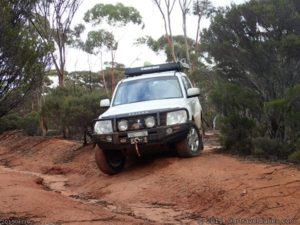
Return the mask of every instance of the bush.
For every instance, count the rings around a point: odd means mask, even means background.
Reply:
[[[220,121],[221,143],[225,150],[233,153],[252,154],[259,157],[275,159],[291,159],[296,162],[300,149],[300,84],[286,90],[285,95],[280,98],[273,99],[266,101],[256,95],[253,91],[230,82],[228,83],[225,82],[214,89],[211,93],[211,99],[217,110],[223,117]]]
[[[220,119],[221,143],[225,150],[235,153],[246,154],[250,154],[252,147],[252,138],[256,131],[256,120],[254,119],[261,110],[262,106],[261,101],[257,94],[250,89],[246,89],[237,85],[233,83],[221,83],[212,90],[211,95],[211,99],[212,103],[216,106],[217,110],[224,117]]]
[[[255,121],[249,118],[242,117],[242,118],[234,116],[227,116],[229,117],[224,117],[221,121],[221,138],[220,140],[223,147],[227,150],[234,153],[245,154],[249,154],[251,153],[252,145],[251,138],[252,138],[255,126]]]
[[[15,114],[8,114],[8,115],[1,118],[0,121],[0,133],[2,133],[9,130],[13,130],[20,129],[20,121],[21,117]]]
[[[275,139],[271,139],[266,137],[258,137],[253,139],[253,147],[252,154],[260,157],[269,158],[283,159],[287,159],[293,148],[291,148],[288,144],[284,143],[281,142]]]
[[[298,150],[289,155],[288,160],[295,163],[300,163],[300,150]]]
[[[9,130],[24,130],[27,135],[31,135],[32,136],[37,134],[38,133],[39,123],[39,114],[36,112],[32,112],[23,116],[15,114],[10,114],[0,119],[0,133],[2,133]]]
[[[101,110],[99,106],[99,100],[105,96],[99,90],[93,91],[82,89],[58,88],[50,93],[46,98],[45,103],[42,109],[42,115],[45,120],[47,125],[49,129],[60,130],[65,129],[69,132],[63,134],[69,137],[71,136],[74,137],[81,136],[86,129],[91,125],[92,121],[96,118],[101,114]]]
[[[20,120],[20,127],[24,130],[26,134],[31,135],[29,136],[37,135],[39,127],[39,114],[36,112],[32,112],[28,114],[24,117],[25,118]]]

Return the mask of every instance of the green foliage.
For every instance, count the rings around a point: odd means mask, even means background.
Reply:
[[[266,137],[258,137],[253,139],[253,148],[252,153],[257,156],[265,158],[287,159],[292,150],[286,143],[283,143],[275,139],[271,139]]]
[[[299,71],[300,33],[300,12],[299,1],[291,0],[267,0],[261,1],[251,0],[243,5],[233,5],[216,13],[209,28],[205,30],[201,41],[202,45],[201,49],[208,55],[207,60],[219,78],[219,82],[212,89],[210,98],[218,113],[224,117],[221,126],[222,139],[225,149],[233,149],[240,152],[258,155],[264,157],[272,157],[286,159],[297,150],[297,142],[300,136],[300,75]]]
[[[106,84],[107,87],[110,91],[112,87],[112,78],[111,74],[112,74],[111,68],[107,68],[102,71],[95,73],[96,72],[86,71],[78,71],[69,73],[66,77],[65,86],[69,89],[75,90],[74,91],[83,89],[86,90],[93,90],[93,91],[97,90],[100,92],[103,87],[104,89],[104,82],[103,77],[104,77]],[[115,63],[114,75],[117,82],[118,81],[125,77],[124,76],[124,65]],[[108,97],[110,96],[105,96]]]
[[[299,163],[300,165],[300,150],[298,150],[294,152],[288,157],[289,161],[296,163]]]
[[[96,89],[100,90],[102,84],[103,87],[103,84],[99,73],[97,73],[89,71],[75,71],[77,72],[72,72],[67,75],[66,77],[65,86],[70,89],[73,89],[73,91],[85,89],[86,90],[96,90]]]
[[[87,40],[85,41],[84,48],[85,51],[90,54],[94,54],[96,55],[100,53],[102,48],[105,47],[109,50],[116,50],[118,46],[117,42],[116,42],[113,34],[112,33],[102,29],[101,29],[97,31],[90,31],[88,34]]]
[[[283,140],[284,138],[285,123],[284,118],[285,111],[286,107],[286,103],[287,103],[285,99],[274,99],[276,100],[270,101],[265,103],[264,110],[265,108],[265,114],[269,119],[269,130],[270,136],[271,138],[275,138]]]
[[[39,123],[39,114],[36,112],[32,112],[28,114],[24,117],[24,118],[20,120],[20,125],[21,127],[26,133],[27,134],[32,136],[37,134],[38,133]]]
[[[70,0],[66,1],[62,0],[37,0],[32,14],[26,15],[30,22],[33,26],[34,30],[38,33],[43,42],[53,47],[56,51],[51,53],[51,58],[57,72],[59,84],[59,86],[64,86],[64,71],[66,64],[66,47],[70,44],[77,45],[81,44],[79,37],[80,33],[83,32],[83,27],[77,25],[73,31],[71,28],[72,21],[79,7],[83,0]]]
[[[20,122],[20,117],[18,115],[14,114],[9,114],[1,118],[0,119],[0,133],[2,133],[6,131],[20,129],[20,125],[19,120]]]
[[[0,119],[0,133],[11,130],[24,130],[27,135],[32,135],[30,136],[36,135],[38,134],[39,124],[39,115],[38,113],[34,111],[24,116],[21,116],[17,114],[10,114]]]
[[[223,12],[221,11],[216,14],[209,29],[205,30],[201,40],[203,50],[208,52],[210,58],[215,65],[216,70],[221,74],[223,78],[252,89],[259,93],[266,102],[283,96],[285,90],[295,84],[300,82],[299,66],[298,64],[300,43],[299,28],[299,10],[296,6],[298,3],[292,0],[273,0],[257,1],[253,0],[241,5],[234,5]]]
[[[204,16],[208,18],[213,12],[214,11],[214,7],[212,5],[211,1],[207,0],[197,0],[193,2],[193,14],[200,17]]]
[[[87,23],[91,23],[94,25],[99,25],[105,22],[109,25],[122,27],[130,23],[138,25],[142,25],[142,18],[139,12],[134,8],[125,6],[121,3],[117,3],[116,5],[108,4],[103,4],[101,3],[96,5],[91,9],[86,12],[84,16],[84,21]],[[80,36],[84,29],[84,25],[80,24],[75,27],[73,34],[74,40],[73,42],[75,46],[80,48],[87,52],[87,53],[96,55],[100,53],[103,47],[105,47],[112,52],[117,50],[118,46],[118,41],[116,41],[114,36],[112,32],[103,29],[99,29],[94,31],[89,31],[86,41],[81,41]]]
[[[295,142],[300,136],[300,121],[299,123],[300,117],[300,85],[298,84],[291,88],[286,91],[287,93],[280,99],[276,99],[270,102],[266,102],[264,107],[266,115],[268,116],[270,122],[269,123],[270,137],[279,139],[283,141],[290,141]]]
[[[265,103],[263,108],[262,103],[258,104],[259,99],[257,95],[248,90],[242,88],[235,84],[225,84],[218,89],[214,89],[211,93],[211,99],[219,112],[222,112],[223,116],[221,120],[221,143],[226,150],[246,154],[253,154],[257,156],[266,158],[287,159],[290,154],[298,149],[300,144],[297,144],[300,139],[299,108],[300,105],[298,89],[298,85],[288,91],[286,96],[282,99],[278,99]],[[267,116],[268,120],[264,120]],[[265,138],[265,135],[270,136]]]
[[[138,25],[142,24],[142,18],[140,14],[135,8],[131,7],[127,7],[125,6],[121,3],[117,3],[116,5],[108,4],[103,4],[101,3],[96,5],[91,9],[87,11],[84,17],[85,22],[91,22],[95,25],[99,24],[103,22],[103,20],[107,22],[109,25],[116,26],[124,26],[129,23],[131,22],[134,24],[138,24]]]
[[[246,117],[255,118],[255,115],[259,114],[261,110],[262,105],[262,101],[257,93],[251,90],[232,83],[218,83],[216,87],[211,91],[211,100],[218,110],[220,112],[225,116],[233,115],[237,117]]]
[[[144,44],[146,45],[152,50],[157,53],[158,53],[162,52],[166,54],[168,63],[173,61],[171,49],[165,36],[162,36],[156,40],[149,36],[144,36],[146,37],[141,37],[137,39],[135,44],[138,45]],[[173,36],[174,49],[176,57],[179,59],[186,59],[185,40],[183,35],[176,35],[178,36]],[[192,39],[187,37],[187,41],[189,46],[191,46],[190,49],[190,56],[192,60],[197,61],[198,56],[195,51],[195,41]]]
[[[228,117],[224,117],[221,121],[221,137],[220,139],[221,143],[225,150],[235,153],[244,154],[250,154],[252,147],[252,143],[251,138],[253,137],[255,130],[255,121],[252,119],[246,117],[226,116]]]
[[[44,44],[26,17],[31,14],[32,8],[36,1],[0,1],[0,11],[1,15],[0,22],[0,117],[3,116],[22,103],[22,102],[29,94],[29,93],[42,85],[43,78],[49,57],[48,56],[51,46]]]
[[[229,83],[225,85],[220,85],[219,88],[215,88],[211,93],[211,100],[214,104],[219,112],[222,112],[223,116],[221,120],[221,142],[225,149],[227,150],[244,154],[248,154],[251,152],[252,144],[251,140],[255,133],[256,123],[255,116],[259,109],[257,103],[259,99],[255,92],[247,89],[244,89],[238,85]]]
[[[45,120],[47,125],[49,129],[61,129],[64,127],[68,128],[71,134],[74,133],[81,133],[89,127],[94,119],[98,117],[101,113],[101,110],[99,106],[99,100],[103,95],[98,89],[93,91],[78,88],[75,90],[68,88],[57,88],[50,93],[46,98],[42,110],[42,115]]]
[[[300,84],[298,84],[288,90],[286,97],[287,105],[286,104],[286,109],[284,117],[287,129],[286,128],[287,135],[292,142],[299,143],[299,150],[300,148]]]

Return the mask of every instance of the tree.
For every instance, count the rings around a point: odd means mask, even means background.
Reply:
[[[83,132],[86,139],[87,130],[91,127],[93,119],[95,119],[102,111],[99,106],[98,100],[103,97],[102,93],[98,90],[88,90],[82,88],[78,85],[77,89],[75,90],[71,87],[59,87],[53,90],[46,96],[44,105],[41,113],[45,119],[45,120],[51,129],[63,129],[64,138],[81,134],[82,136]]]
[[[115,78],[114,74],[115,62],[115,57],[116,51],[118,47],[118,43],[115,39],[113,33],[107,31],[102,29],[101,29],[97,31],[89,31],[87,39],[84,44],[84,49],[87,53],[97,55],[100,53],[101,61],[101,65],[102,63],[102,48],[105,48],[104,47],[110,52],[111,56],[111,67],[112,83],[113,83],[111,91],[111,93],[115,85]],[[102,73],[103,80],[106,91],[106,94],[109,95],[108,92],[105,79],[104,73]],[[102,67],[101,70],[103,69]]]
[[[156,51],[156,49],[167,49],[167,61],[176,61],[179,59],[186,59],[188,63],[192,66],[191,72],[195,70],[199,63],[199,54],[200,56],[199,48],[200,26],[200,22],[204,17],[208,18],[214,11],[214,8],[209,0],[197,0],[193,2],[190,0],[179,0],[179,4],[181,12],[182,18],[182,25],[183,35],[177,35],[177,37],[183,36],[184,42],[179,46],[172,33],[171,19],[171,15],[176,5],[176,0],[171,1],[169,0],[164,0],[163,2],[160,0],[153,0],[163,18],[163,22],[165,30],[165,36],[166,44],[162,42],[165,40],[161,38],[155,40],[151,37],[143,37],[138,39],[137,44],[145,44],[145,43],[149,46],[151,45],[152,50]],[[187,36],[187,30],[188,26],[187,19],[191,11],[194,16],[198,17],[197,27],[197,31],[196,36],[194,40]],[[179,48],[184,48],[185,53],[183,54],[177,55]],[[165,47],[167,43],[168,47]],[[156,46],[159,44],[160,46]]]
[[[119,2],[115,5],[109,4],[100,4],[102,3],[96,5],[85,13],[84,19],[86,23],[92,23],[95,27],[95,25],[99,25],[105,22],[109,25],[112,26],[122,27],[130,23],[144,26],[142,22],[142,18],[139,12],[134,8],[125,6]],[[109,32],[103,29],[100,29],[96,31],[91,31],[88,33],[88,37],[84,44],[83,50],[91,54],[97,54],[101,53],[102,58],[102,48],[104,47],[110,52],[111,58],[111,68],[112,86],[111,93],[116,85],[115,78],[115,58],[116,52],[118,48],[118,42],[115,38],[112,32]]]
[[[298,2],[293,0],[285,1],[266,0],[262,2],[252,1],[240,6],[233,5],[232,8],[227,10],[225,14],[220,12],[215,16],[209,29],[205,31],[202,41],[204,50],[206,50],[215,64],[215,68],[228,80],[244,85],[255,90],[267,101],[283,96],[286,89],[300,82],[300,75],[298,72],[300,68],[299,57],[300,59],[299,18],[299,12],[296,6]]]
[[[162,36],[156,40],[149,36],[145,36],[147,37],[142,37],[137,39],[136,44],[135,42],[136,45],[145,44],[152,50],[157,53],[161,52],[162,50],[166,55],[168,63],[169,62],[173,61],[172,50],[171,51],[170,46],[165,40],[165,36]],[[183,35],[176,35],[178,36],[173,36],[174,53],[175,53],[178,59],[182,59],[186,57],[186,53],[185,42],[190,46],[189,51],[190,51],[189,55],[192,60],[196,57],[194,50],[194,40],[188,37],[184,37]]]
[[[212,13],[214,10],[214,8],[210,0],[196,0],[193,4],[193,14],[198,17],[197,24],[196,34],[195,41],[195,46],[196,44],[195,50],[197,55],[199,52],[199,47],[200,31],[201,33],[200,27],[201,21],[203,18],[204,17],[209,17]]]
[[[188,63],[190,64],[190,57],[189,48],[190,48],[188,44],[187,35],[187,16],[190,11],[190,6],[192,2],[192,0],[179,0],[180,7],[182,12],[182,16],[183,24],[182,23],[184,37],[185,41],[185,45],[186,57]]]
[[[71,30],[71,24],[75,14],[82,1],[82,0],[43,0],[39,0],[34,9],[34,15],[30,14],[29,17],[33,25],[45,43],[54,45],[58,52],[56,56],[53,52],[51,55],[52,61],[54,64],[58,75],[59,81],[59,86],[64,86],[64,75],[66,59],[66,47],[70,40]]]
[[[158,8],[159,11],[163,19],[164,26],[165,30],[165,37],[171,51],[172,59],[174,62],[177,61],[177,57],[175,53],[172,30],[171,21],[171,15],[175,5],[176,1],[177,0],[164,0],[164,5],[161,3],[161,0],[153,0],[153,1]],[[166,6],[165,7],[165,11],[164,9],[164,6]]]
[[[121,3],[117,3],[116,5],[109,4],[105,4],[99,3],[101,4],[97,4],[91,9],[86,12],[84,18],[85,22],[91,22],[94,26],[103,23],[104,21],[110,24],[108,25],[121,27],[126,25],[130,23],[141,25],[142,23],[142,18],[139,12],[133,7],[129,7],[125,6]]]
[[[299,109],[299,98],[295,96],[299,93],[300,72],[300,6],[298,0],[268,0],[260,1],[252,0],[242,5],[234,5],[216,13],[209,28],[205,30],[201,40],[202,44],[201,49],[208,54],[208,59],[221,80],[219,88],[226,88],[222,95],[227,92],[236,93],[240,96],[227,97],[222,100],[228,106],[215,101],[215,106],[224,117],[228,129],[224,130],[223,135],[229,137],[237,126],[236,120],[233,114],[243,121],[251,120],[255,122],[256,132],[251,134],[253,139],[258,137],[267,138],[252,143],[258,152],[267,150],[266,146],[277,143],[279,147],[273,147],[277,157],[285,156],[295,150],[296,142],[300,139],[299,130],[299,123],[295,122],[299,117],[299,113],[295,112]],[[238,93],[249,92],[249,97]],[[237,88],[238,92],[234,92],[234,88]],[[248,102],[245,106],[243,102]],[[264,147],[255,146],[256,144]]]
[[[90,91],[94,90],[98,90],[99,91],[103,86],[103,82],[102,84],[100,79],[99,81],[99,74],[95,72],[87,71],[73,71],[75,72],[70,72],[66,77],[65,82],[65,86],[71,89],[73,88],[73,89],[75,93],[77,89],[82,90]]]
[[[48,54],[51,49],[51,46],[45,44],[40,40],[38,35],[28,21],[26,16],[31,13],[32,8],[34,7],[35,1],[12,1],[0,1],[0,10],[1,14],[0,23],[0,117],[5,115],[24,101],[24,100],[30,93],[38,88],[42,85],[45,69],[48,64]]]

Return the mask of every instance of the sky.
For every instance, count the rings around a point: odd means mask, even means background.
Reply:
[[[152,0],[83,0],[83,2],[76,14],[73,21],[73,25],[80,23],[84,23],[83,19],[82,19],[86,11],[90,9],[95,5],[99,3],[110,4],[115,4],[119,2],[126,6],[131,6],[136,8],[140,13],[143,19],[145,26],[144,30],[139,26],[130,24],[122,28],[115,28],[103,24],[96,26],[87,26],[87,31],[100,29],[104,28],[114,33],[115,37],[119,42],[119,46],[116,55],[115,61],[123,64],[127,67],[143,66],[145,61],[154,64],[165,63],[166,57],[163,53],[157,54],[155,53],[146,46],[141,45],[137,46],[133,44],[137,38],[147,35],[157,39],[164,34],[164,28],[161,15]],[[96,56],[89,55],[82,51],[76,49],[68,48],[67,53],[66,70],[70,72],[73,71],[90,70],[95,72],[101,70],[101,64],[100,55]],[[182,35],[182,21],[180,8],[178,2],[172,13],[172,25],[173,35]],[[188,19],[187,24],[188,36],[195,39],[196,33],[196,22],[197,18],[190,16]],[[212,0],[212,2],[215,7],[228,6],[233,3],[238,5],[246,1],[244,0]],[[102,62],[110,61],[110,53],[104,49],[102,55]],[[209,26],[209,20],[203,20],[200,27],[204,28]]]

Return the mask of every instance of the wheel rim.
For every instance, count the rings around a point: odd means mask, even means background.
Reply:
[[[199,137],[197,132],[195,128],[193,127],[192,127],[189,132],[187,137],[189,148],[192,152],[197,152],[199,147]]]

